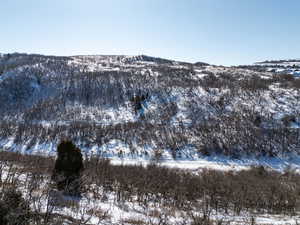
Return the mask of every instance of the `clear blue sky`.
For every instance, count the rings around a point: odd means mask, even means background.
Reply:
[[[192,62],[201,61],[210,63],[227,65],[246,64],[265,59],[300,58],[300,0],[294,0],[1,0],[0,9],[0,52],[4,53],[13,52],[21,52],[60,55],[93,54],[127,54],[131,55],[144,54]]]

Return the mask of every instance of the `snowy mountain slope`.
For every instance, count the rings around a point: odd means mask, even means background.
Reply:
[[[1,55],[0,62],[0,127],[0,147],[9,150],[16,150],[29,153],[54,152],[57,144],[62,137],[72,138],[81,148],[90,153],[101,154],[108,157],[123,159],[186,160],[200,160],[204,157],[215,155],[224,155],[229,158],[260,157],[277,157],[282,158],[296,156],[300,153],[299,139],[300,111],[299,78],[282,75],[276,71],[269,69],[269,65],[230,67],[215,66],[202,63],[187,63],[146,56],[80,56],[64,57],[18,54]]]
[[[262,66],[263,67],[269,71],[274,72],[278,74],[289,74],[297,76],[300,76],[300,60],[298,59],[291,59],[289,60],[277,60],[265,61],[256,63],[256,65]]]

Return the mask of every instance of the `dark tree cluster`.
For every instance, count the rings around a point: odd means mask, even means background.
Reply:
[[[0,224],[3,225],[28,225],[31,218],[32,217],[31,212],[29,205],[29,202],[25,201],[25,200],[22,196],[21,192],[17,191],[14,186],[13,187],[2,190],[0,202]]]
[[[63,141],[58,145],[57,152],[57,156],[52,177],[57,186],[58,190],[63,191],[68,194],[75,195],[80,195],[80,175],[83,169],[83,161],[81,151],[70,141]]]
[[[130,100],[133,106],[133,108],[136,114],[142,109],[144,101],[146,101],[149,97],[148,92],[147,94],[143,95],[145,94],[137,95],[133,96]]]

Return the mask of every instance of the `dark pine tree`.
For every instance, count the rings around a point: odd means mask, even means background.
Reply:
[[[58,190],[63,191],[67,194],[74,195],[80,195],[80,175],[83,168],[83,160],[81,150],[75,146],[72,142],[67,140],[68,141],[63,141],[58,145],[57,150],[57,158],[55,163],[55,167],[53,172],[52,179],[56,184]]]

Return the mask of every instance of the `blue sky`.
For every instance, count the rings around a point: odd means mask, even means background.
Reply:
[[[300,58],[300,0],[294,0],[104,0],[1,0],[0,9],[0,52],[4,53],[13,52],[22,52],[58,55],[97,54],[126,54],[131,55],[144,54],[192,62],[201,61],[216,64],[232,65],[241,64],[249,64],[260,60],[290,58]]]

